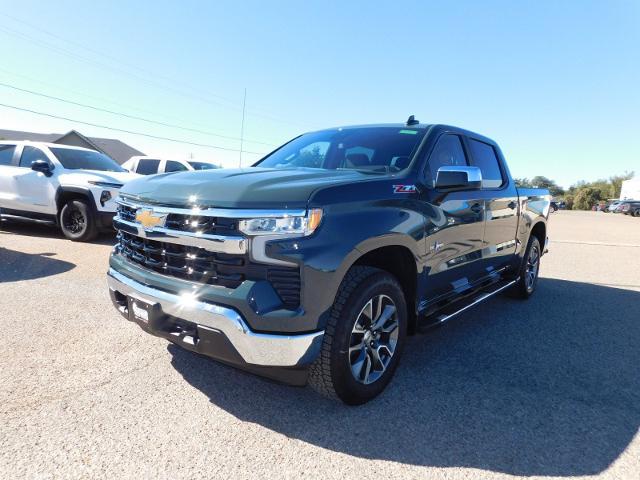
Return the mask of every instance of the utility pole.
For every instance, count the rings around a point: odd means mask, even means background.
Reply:
[[[239,163],[239,165],[240,169],[242,166],[242,158],[243,144],[244,126],[245,120],[246,98],[246,87],[244,90],[243,108],[242,113],[241,133],[240,142]]]

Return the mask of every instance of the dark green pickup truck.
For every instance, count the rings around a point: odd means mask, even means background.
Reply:
[[[150,176],[131,182],[122,189],[114,224],[119,240],[109,260],[108,283],[113,304],[126,317],[150,333],[165,338],[185,348],[273,379],[296,385],[311,384],[316,390],[350,404],[364,403],[379,394],[391,380],[406,342],[419,323],[440,323],[503,290],[525,299],[535,291],[541,256],[546,248],[550,198],[546,190],[516,188],[498,145],[486,137],[452,126],[420,124],[411,117],[407,123],[336,128],[300,135],[247,169],[226,169]]]

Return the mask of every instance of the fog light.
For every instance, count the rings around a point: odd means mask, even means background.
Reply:
[[[104,190],[106,191],[102,191],[100,198],[100,202],[103,207],[104,207],[105,203],[109,201],[112,197],[110,191]]]

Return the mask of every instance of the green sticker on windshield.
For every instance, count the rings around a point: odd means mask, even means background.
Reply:
[[[404,130],[404,129],[399,131],[400,134],[409,134],[414,135],[418,133],[418,131],[416,130]]]

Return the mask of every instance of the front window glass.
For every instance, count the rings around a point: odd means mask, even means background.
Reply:
[[[255,165],[260,167],[281,168],[303,167],[307,168],[365,170],[375,172],[397,172],[409,167],[410,160],[425,134],[425,130],[399,127],[365,127],[324,131],[306,134],[295,139],[263,159]]]
[[[165,173],[171,172],[184,171],[188,170],[188,168],[180,162],[168,160],[165,165],[165,170],[164,168]]]
[[[205,162],[189,161],[189,165],[195,170],[202,170],[215,169],[219,168],[217,165]]]
[[[429,167],[426,174],[429,185],[435,186],[435,182],[437,178],[437,172],[440,167],[447,166],[466,166],[467,162],[459,135],[445,134],[439,138],[429,158]]]
[[[79,150],[67,148],[49,148],[65,169],[81,169],[101,171],[124,172],[125,170],[112,159],[104,154],[90,150]]]
[[[31,168],[32,163],[37,160],[41,160],[49,162],[45,154],[40,149],[30,146],[24,146],[19,163],[19,167]]]

